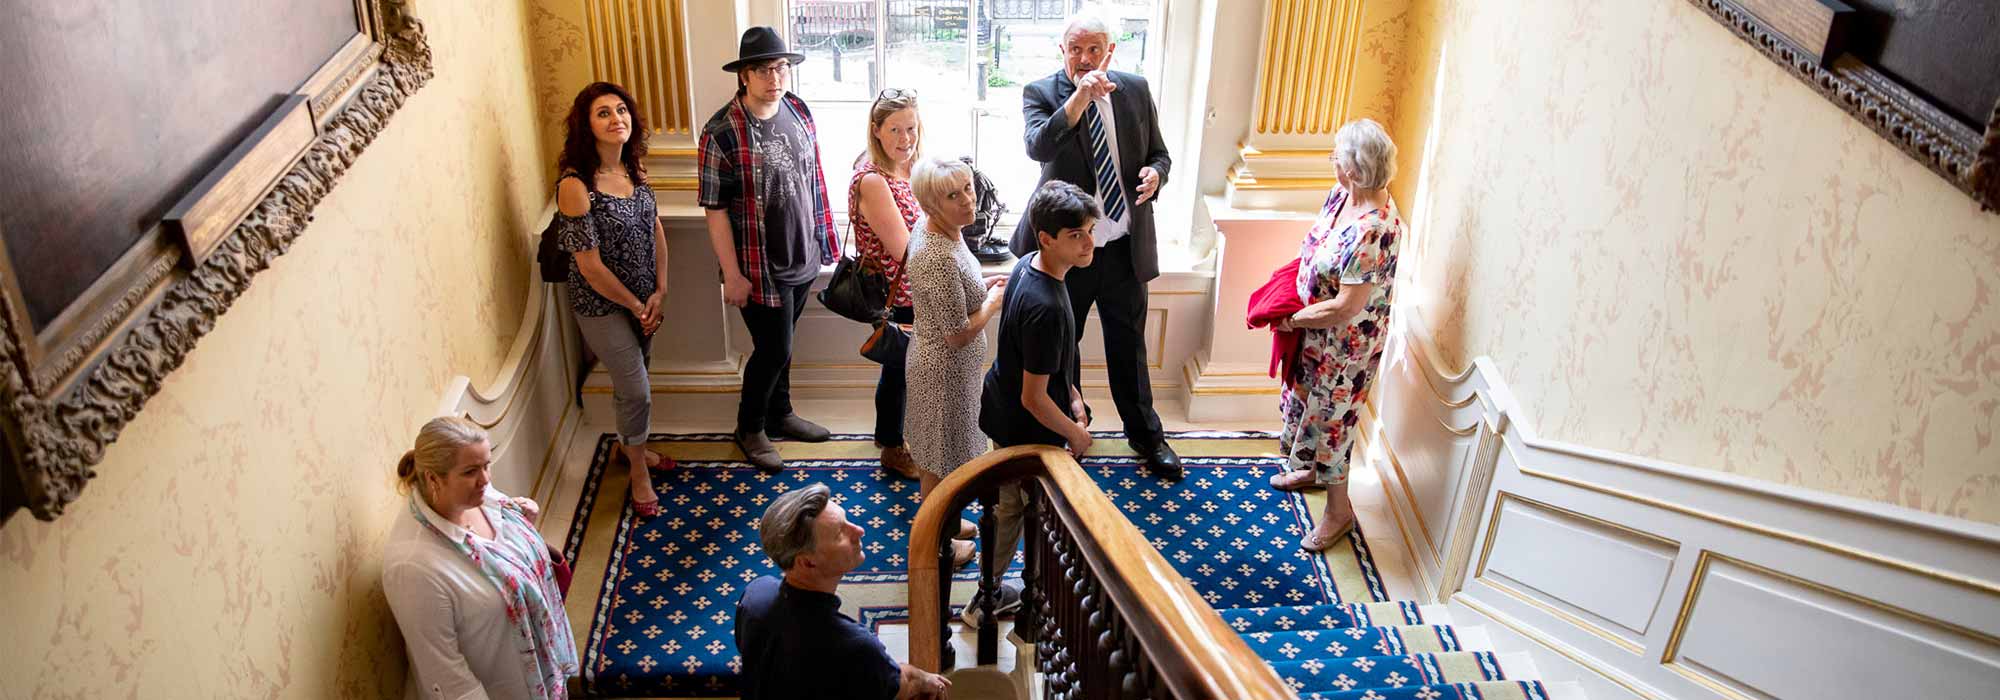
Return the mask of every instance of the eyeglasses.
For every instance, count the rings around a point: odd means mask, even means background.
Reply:
[[[772,64],[761,66],[754,66],[747,68],[751,72],[767,78],[772,78],[789,74],[791,70],[791,63],[787,60],[781,60]]]
[[[876,99],[881,100],[916,99],[917,93],[914,89],[892,88],[888,88],[879,92]]]

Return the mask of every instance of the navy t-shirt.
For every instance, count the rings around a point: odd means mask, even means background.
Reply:
[[[980,429],[1000,447],[1034,444],[1066,446],[1066,438],[1043,425],[1022,403],[1023,371],[1049,376],[1047,392],[1061,410],[1070,411],[1070,389],[1078,383],[1079,368],[1077,332],[1070,300],[1064,282],[1034,268],[1039,251],[1019,259],[1011,275],[1004,296],[996,358],[983,383]]]
[[[795,588],[772,576],[763,576],[750,583],[736,607],[735,637],[742,661],[742,700],[789,700],[797,698],[824,698],[836,700],[891,700],[897,695],[902,671],[877,638],[851,618],[839,612],[840,600],[836,595]]]

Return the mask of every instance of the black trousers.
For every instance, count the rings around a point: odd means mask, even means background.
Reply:
[[[763,431],[768,423],[792,414],[789,376],[796,325],[806,305],[811,286],[809,282],[795,286],[779,285],[780,307],[765,306],[752,302],[739,309],[752,340],[753,350],[746,364],[737,420],[737,431],[746,433]]]
[[[1079,339],[1093,303],[1099,310],[1109,383],[1117,411],[1124,425],[1128,443],[1135,447],[1149,447],[1163,440],[1161,423],[1154,409],[1147,358],[1145,327],[1149,299],[1146,284],[1137,280],[1133,272],[1130,237],[1125,237],[1098,248],[1091,266],[1071,269],[1064,280],[1073,309]]]
[[[876,419],[874,434],[876,443],[884,448],[904,446],[905,391],[906,387],[905,375],[907,344],[903,352],[883,364],[874,400]],[[913,307],[892,307],[891,319],[897,323],[906,324],[913,323]]]

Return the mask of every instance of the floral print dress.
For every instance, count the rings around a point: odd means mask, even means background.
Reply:
[[[1297,288],[1300,299],[1308,305],[1334,298],[1342,285],[1375,285],[1364,309],[1343,323],[1329,329],[1300,329],[1300,356],[1280,395],[1280,409],[1285,423],[1279,441],[1290,470],[1311,469],[1316,483],[1331,486],[1346,483],[1353,427],[1358,423],[1358,406],[1364,403],[1381,360],[1391,306],[1398,246],[1405,229],[1393,200],[1338,230],[1334,225],[1348,199],[1348,191],[1337,185],[1329,194],[1319,216],[1301,244]]]

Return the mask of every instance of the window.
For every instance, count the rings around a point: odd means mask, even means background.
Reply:
[[[867,148],[867,110],[880,89],[891,87],[916,89],[922,111],[925,155],[935,157],[972,156],[979,168],[994,180],[1009,208],[1007,226],[1019,215],[1038,178],[1040,166],[1026,157],[1021,112],[1021,87],[1060,69],[1059,36],[1069,15],[1086,8],[1105,18],[1115,43],[1113,69],[1150,76],[1158,74],[1163,0],[1116,0],[1084,6],[1081,0],[789,0],[789,30],[792,49],[809,57],[795,74],[793,89],[813,106],[833,207],[844,213],[853,163]]]

